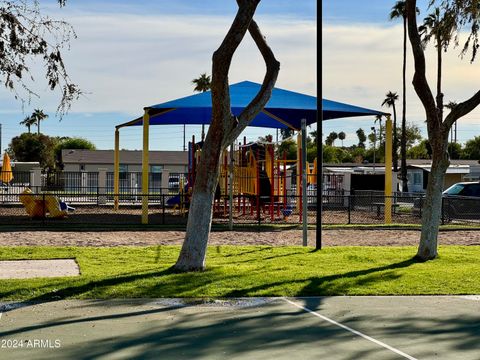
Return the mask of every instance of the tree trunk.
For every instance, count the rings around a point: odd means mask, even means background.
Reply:
[[[408,192],[408,179],[407,175],[406,146],[406,67],[407,35],[407,20],[406,16],[403,17],[404,23],[404,28],[403,51],[403,71],[402,104],[402,119],[401,146],[401,174],[402,188],[402,192]]]
[[[213,54],[211,91],[212,95],[212,118],[202,150],[200,161],[197,167],[197,171],[188,218],[186,235],[175,269],[181,271],[200,271],[205,269],[208,239],[211,227],[213,200],[218,180],[220,159],[222,151],[233,142],[264,107],[269,100],[278,75],[280,64],[275,58],[265,39],[253,18],[257,6],[260,0],[237,0],[239,8],[232,25],[218,50]],[[247,28],[265,61],[267,70],[260,90],[253,100],[246,106],[238,117],[232,115],[231,109],[228,78],[228,74],[233,55],[243,39]]]
[[[424,206],[422,212],[422,226],[421,237],[417,253],[417,257],[424,261],[436,258],[438,245],[437,240],[442,211],[442,194],[443,186],[446,170],[450,164],[447,155],[448,130],[446,138],[442,133],[434,137],[436,139],[432,144],[432,165],[428,180],[427,191]]]
[[[205,269],[205,263],[208,239],[211,227],[213,202],[219,175],[219,167],[222,150],[222,139],[224,135],[223,131],[222,122],[213,122],[206,137],[197,169],[196,180],[194,185],[187,224],[186,237],[181,250],[179,258],[175,266],[176,269],[182,271],[196,271]]]

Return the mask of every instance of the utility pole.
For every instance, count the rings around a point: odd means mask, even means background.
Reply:
[[[375,127],[371,127],[371,129],[373,132],[374,147],[373,150],[373,172],[375,176],[376,156],[375,158],[376,146],[376,131]]]
[[[2,152],[2,125],[0,122],[0,156]]]

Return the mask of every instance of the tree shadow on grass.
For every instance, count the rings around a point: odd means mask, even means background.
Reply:
[[[305,279],[273,282],[243,289],[239,289],[233,290],[227,294],[227,297],[235,297],[250,296],[255,293],[261,292],[271,288],[298,282],[302,283],[309,282],[295,296],[311,296],[340,295],[346,294],[351,287],[379,281],[394,280],[400,276],[394,273],[394,270],[408,267],[419,262],[414,258],[399,262],[379,267],[353,271],[325,276],[316,277],[312,277]],[[377,274],[375,273],[388,271],[387,273]],[[363,277],[368,276],[368,278]]]
[[[177,271],[172,267],[168,268],[160,271],[153,271],[139,273],[135,272],[111,277],[98,280],[92,279],[79,279],[76,284],[72,285],[71,281],[65,282],[66,286],[62,288],[62,284],[55,284],[56,289],[44,291],[41,295],[30,297],[30,298],[17,304],[25,306],[77,297],[81,297],[91,293],[96,297],[105,297],[108,293],[109,289],[116,286],[127,285],[135,282],[139,282],[134,294],[138,297],[152,298],[155,294],[155,287],[162,286],[163,293],[175,293],[178,289],[178,293],[208,285],[216,281],[228,279],[228,276],[222,273],[217,273],[213,270],[208,270],[202,273],[181,273]],[[168,277],[168,281],[161,284],[157,284],[147,283],[150,279]],[[18,288],[13,291],[4,292],[0,291],[0,298],[6,298],[16,292],[18,292]],[[5,312],[16,307],[11,305],[0,307],[0,311]],[[51,288],[52,284],[46,284],[45,288]],[[141,287],[145,288],[143,292],[138,289]],[[209,276],[201,276],[206,273]]]

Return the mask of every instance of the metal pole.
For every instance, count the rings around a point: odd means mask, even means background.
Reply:
[[[372,127],[371,129],[373,132],[374,136],[374,140],[373,157],[373,172],[375,176],[376,157],[375,155],[376,147],[376,131],[375,127]]]
[[[323,178],[323,164],[322,137],[322,122],[317,113],[317,117],[316,121],[317,127],[317,163],[320,166],[317,166],[316,193],[316,205],[317,209],[316,216],[316,237],[315,248],[318,250],[322,249],[322,200]]]
[[[308,218],[307,213],[308,209],[307,188],[307,180],[306,163],[307,151],[306,146],[307,148],[306,138],[307,140],[306,131],[306,119],[302,119],[301,126],[302,126],[301,130],[302,134],[302,164],[301,162],[302,170],[302,203],[303,207],[302,212],[303,234],[303,246],[308,246]]]
[[[148,204],[149,182],[149,177],[148,179],[149,171],[149,127],[150,117],[147,109],[145,111],[143,118],[143,138],[142,177],[142,224],[148,224]]]
[[[114,209],[116,212],[119,208],[119,160],[120,162],[119,155],[119,130],[117,127],[115,130],[115,138],[114,159]]]
[[[234,155],[234,143],[232,143],[230,147],[230,154],[229,175],[229,229],[233,231],[233,177]]]

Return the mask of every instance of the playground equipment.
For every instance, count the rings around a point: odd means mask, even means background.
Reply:
[[[288,218],[296,210],[302,222],[303,213],[302,186],[302,177],[301,154],[302,144],[301,137],[298,138],[299,156],[296,160],[287,160],[285,153],[281,158],[275,152],[274,146],[271,142],[246,144],[246,139],[229,150],[225,150],[222,156],[220,164],[220,175],[214,203],[214,215],[219,216],[231,215],[234,211],[236,216],[254,216],[259,219],[267,211],[271,221]],[[189,194],[195,182],[195,175],[203,143],[196,143],[194,135],[188,147],[188,167],[187,184],[181,188],[181,192],[166,203],[174,205],[184,209],[189,207],[189,196],[181,194]],[[296,165],[297,179],[296,193],[289,192],[290,182],[289,174],[291,165]],[[317,168],[315,159],[313,170],[307,162],[306,172],[307,178],[307,184],[315,184]]]
[[[52,195],[46,194],[38,195],[34,195],[32,191],[28,188],[26,188],[19,197],[22,204],[23,204],[28,215],[33,218],[43,218],[47,216],[51,218],[63,218],[67,216],[69,211],[74,211],[75,209],[69,206],[64,202]]]

